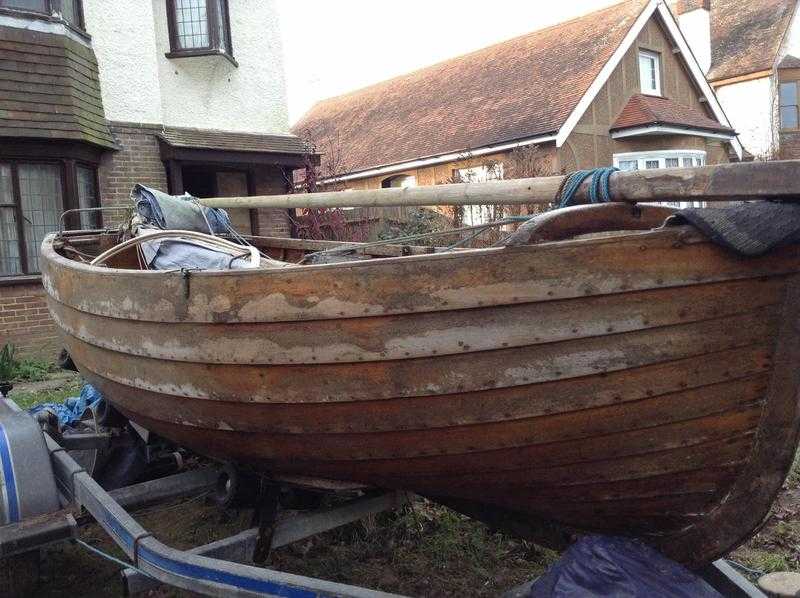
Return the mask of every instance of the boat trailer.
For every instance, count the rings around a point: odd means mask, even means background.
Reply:
[[[260,519],[260,525],[228,538],[186,551],[176,550],[158,541],[127,512],[143,505],[212,492],[232,494],[231,469],[224,467],[205,467],[106,492],[70,454],[67,449],[40,428],[39,423],[10,399],[0,397],[0,525],[0,568],[7,568],[3,574],[12,578],[16,575],[24,578],[31,561],[38,559],[38,550],[53,543],[77,540],[80,526],[92,520],[82,514],[87,512],[125,553],[132,565],[121,572],[125,595],[136,595],[164,584],[209,596],[279,596],[294,597],[337,596],[359,598],[387,597],[392,594],[277,571],[246,564],[254,559],[263,561],[270,550],[286,545],[407,503],[410,497],[404,492],[369,492],[334,507],[279,520],[275,518],[277,506]],[[89,437],[69,440],[84,449],[92,444]],[[288,480],[279,483],[303,487],[304,480]],[[0,582],[0,596],[10,592]],[[102,435],[96,435],[95,444],[104,441]]]
[[[39,550],[55,543],[78,541],[80,527],[95,520],[124,552],[131,564],[121,572],[123,594],[130,596],[142,594],[164,584],[203,595],[253,597],[276,596],[305,598],[329,596],[360,598],[389,597],[393,594],[263,568],[249,563],[264,563],[269,551],[364,518],[369,515],[402,507],[413,498],[406,492],[360,491],[359,496],[330,508],[313,511],[283,519],[277,519],[277,492],[266,492],[266,508],[257,509],[259,525],[232,536],[188,550],[177,550],[160,542],[131,516],[130,511],[148,504],[213,493],[219,505],[235,500],[238,489],[234,470],[226,466],[205,466],[106,492],[70,452],[107,446],[115,435],[100,433],[63,437],[59,443],[30,415],[19,408],[13,400],[0,396],[0,596],[30,595],[29,579],[32,562],[38,564]],[[732,598],[766,598],[759,590],[721,559],[705,568],[700,575],[724,596]],[[271,487],[277,489],[278,485],[324,491],[337,490],[335,483],[326,485],[300,478],[278,478]],[[504,593],[504,598],[521,598],[528,595],[529,583]]]

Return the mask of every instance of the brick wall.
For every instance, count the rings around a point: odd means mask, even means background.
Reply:
[[[780,134],[779,159],[796,159],[800,158],[800,133],[783,131]]]
[[[287,210],[279,209],[258,209],[258,231],[253,231],[254,235],[267,236],[290,237],[292,228],[291,221]],[[289,185],[282,171],[276,167],[266,167],[255,172],[255,190],[257,195],[271,195],[287,193]]]
[[[167,192],[167,179],[165,167],[160,157],[156,135],[161,129],[160,125],[114,122],[109,125],[117,143],[122,147],[120,151],[106,153],[102,159],[99,172],[100,195],[103,206],[128,206],[130,202],[130,192],[134,184],[138,183]],[[107,225],[121,221],[122,212],[114,213],[104,213],[104,221]]]
[[[56,325],[50,318],[46,303],[44,289],[39,281],[31,283],[0,286],[0,345],[11,343],[16,347],[20,355],[51,360],[55,358],[62,345]]]

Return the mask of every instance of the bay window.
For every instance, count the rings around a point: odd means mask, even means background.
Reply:
[[[61,213],[67,209],[78,207],[95,207],[98,203],[95,167],[68,160],[41,162],[21,159],[17,160],[0,158],[0,277],[35,274],[39,272],[38,258],[40,245],[46,235],[57,230]],[[80,222],[83,228],[95,228],[96,216],[81,216]],[[66,188],[75,188],[75,197],[71,197]],[[67,184],[69,177],[74,177],[72,184]]]
[[[614,154],[613,165],[621,170],[636,170],[683,167],[697,167],[705,165],[706,152],[701,150],[659,150],[655,151],[633,152]]]
[[[228,6],[227,0],[167,0],[166,6],[171,50],[167,57],[174,58],[215,54],[226,55],[233,63]]]
[[[85,29],[83,14],[83,9],[82,0],[0,0],[0,8],[25,11],[31,13],[37,13],[51,17],[59,17],[74,27],[83,30]]]
[[[683,167],[688,168],[704,166],[706,162],[706,152],[701,150],[657,150],[655,151],[630,152],[613,155],[613,165],[623,171],[632,170],[658,169]],[[705,207],[702,202],[662,202],[666,205],[680,208],[687,207]]]

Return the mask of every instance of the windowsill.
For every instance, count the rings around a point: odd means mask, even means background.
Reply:
[[[663,94],[659,92],[659,93],[648,91],[646,91],[642,90],[640,94],[645,95],[652,97],[662,98],[666,98]]]
[[[231,56],[227,53],[220,50],[212,49],[201,49],[197,50],[188,50],[170,51],[164,55],[169,59],[190,58],[194,57],[215,56],[219,56],[223,57],[233,64],[233,66],[238,68],[238,62]]]
[[[71,31],[78,35],[86,41],[91,42],[92,38],[86,31],[70,23],[62,18],[49,14],[29,10],[0,7],[0,15],[4,15],[9,16],[26,19],[30,19],[63,24]]]
[[[22,275],[0,276],[0,287],[36,283],[40,283],[42,279],[41,274],[36,274],[32,275]]]

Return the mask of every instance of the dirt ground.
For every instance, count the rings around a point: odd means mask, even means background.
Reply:
[[[267,566],[283,571],[413,596],[447,597],[462,596],[492,596],[542,574],[559,556],[553,551],[491,531],[483,525],[438,505],[422,500],[397,512],[380,514],[273,552]],[[797,460],[768,521],[758,535],[728,556],[751,579],[772,571],[800,571],[800,460]],[[221,511],[203,496],[141,511],[135,517],[160,540],[179,548],[189,548],[231,535],[250,526],[249,512]],[[45,598],[68,595],[91,597],[122,596],[118,565],[106,561],[76,544],[64,544],[43,551],[42,564],[42,590],[36,595]],[[36,383],[19,384],[11,394],[23,406],[77,395],[81,380],[73,375]],[[81,530],[81,540],[119,558],[124,556],[96,525]],[[150,594],[159,598],[189,596],[185,592],[163,589]]]

